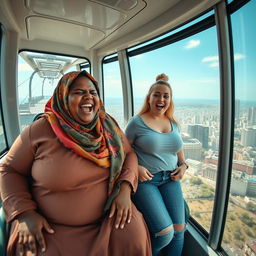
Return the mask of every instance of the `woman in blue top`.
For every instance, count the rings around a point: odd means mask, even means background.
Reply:
[[[137,207],[142,213],[146,221],[151,234],[153,256],[155,256],[162,252],[164,256],[181,256],[184,240],[185,223],[184,202],[180,182],[188,166],[185,162],[182,149],[183,143],[179,131],[178,125],[173,116],[174,106],[172,99],[172,90],[165,73],[157,76],[156,81],[150,88],[141,111],[130,120],[126,129],[126,134],[138,157],[139,165],[139,185],[133,199]]]

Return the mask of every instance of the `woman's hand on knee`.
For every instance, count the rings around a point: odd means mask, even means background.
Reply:
[[[42,231],[43,227],[48,233],[54,233],[53,229],[50,226],[44,217],[32,210],[20,214],[16,218],[19,224],[18,227],[18,248],[19,254],[20,256],[25,255],[26,255],[27,250],[31,252],[33,256],[38,254],[37,253],[37,243],[43,252],[46,250],[46,245],[44,237]]]
[[[131,196],[131,188],[129,183],[125,182],[124,181],[121,185],[120,193],[119,194],[113,201],[111,208],[109,217],[111,218],[116,214],[115,224],[114,224],[116,229],[120,228],[123,229],[125,225],[125,224],[130,223],[132,216],[132,204],[130,194]]]
[[[151,180],[153,176],[153,174],[152,174],[144,167],[140,165],[139,164],[138,169],[139,174],[138,177],[139,181],[141,182],[149,180]]]

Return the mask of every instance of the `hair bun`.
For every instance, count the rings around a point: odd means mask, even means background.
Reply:
[[[156,80],[156,81],[160,80],[167,81],[169,80],[169,77],[165,74],[164,73],[157,75]]]

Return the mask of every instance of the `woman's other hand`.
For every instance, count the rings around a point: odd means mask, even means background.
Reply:
[[[173,180],[178,181],[182,179],[184,175],[187,168],[185,165],[182,165],[180,166],[171,173],[170,176],[171,180]]]
[[[140,165],[138,167],[138,171],[139,173],[138,178],[140,182],[151,180],[153,176],[146,168]]]
[[[53,229],[50,226],[44,217],[32,210],[23,213],[17,216],[18,224],[19,222],[18,231],[18,246],[19,254],[20,256],[25,255],[26,255],[27,250],[31,252],[33,256],[38,254],[37,253],[37,243],[43,252],[46,251],[46,245],[44,237],[42,231],[43,227],[48,233],[54,233]]]
[[[109,218],[113,217],[116,212],[115,228],[117,229],[119,228],[123,229],[125,225],[125,224],[130,223],[132,216],[132,212],[131,193],[131,187],[129,183],[127,182],[122,182],[119,195],[114,199],[111,208]]]

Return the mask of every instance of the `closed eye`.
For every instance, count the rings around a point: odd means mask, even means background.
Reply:
[[[72,92],[72,93],[76,95],[86,95],[84,94],[88,93],[88,91],[79,89],[77,89]],[[98,94],[96,90],[90,90],[89,93],[90,94],[94,96],[97,96]]]
[[[92,96],[97,96],[98,95],[97,91],[93,90],[89,92],[91,93],[90,94],[94,95]]]
[[[77,95],[81,95],[85,92],[81,90],[75,90],[77,91],[73,92],[73,93]]]

